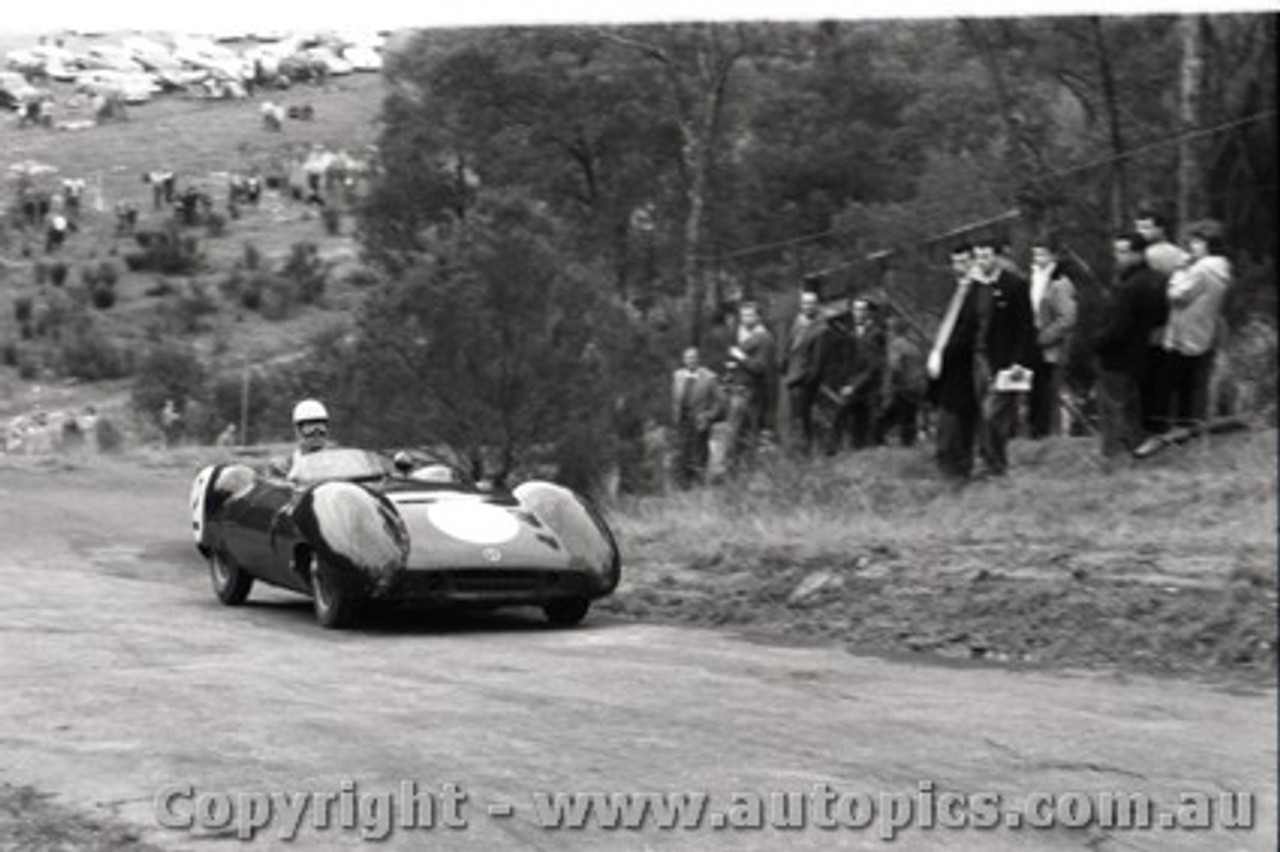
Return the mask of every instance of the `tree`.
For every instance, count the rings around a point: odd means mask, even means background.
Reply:
[[[352,375],[343,392],[342,409],[377,412],[377,417],[360,419],[356,426],[359,438],[384,445],[446,444],[469,461],[475,473],[503,482],[519,467],[552,460],[557,440],[571,425],[602,445],[608,443],[608,396],[604,388],[600,336],[617,321],[587,277],[555,249],[555,225],[523,200],[481,192],[452,237],[430,246],[399,282],[390,283],[370,297],[361,316],[351,357]]]
[[[1179,21],[1179,32],[1182,49],[1179,84],[1178,111],[1180,129],[1183,135],[1178,148],[1178,178],[1177,211],[1179,222],[1188,223],[1205,212],[1204,193],[1205,185],[1201,151],[1202,143],[1192,134],[1202,127],[1204,75],[1203,22],[1200,15],[1185,15]]]
[[[702,316],[706,294],[703,264],[706,210],[712,183],[717,150],[726,137],[723,123],[735,68],[753,49],[753,36],[744,25],[725,27],[709,24],[658,27],[630,28],[619,31],[601,31],[601,38],[638,53],[661,68],[666,107],[680,134],[680,169],[685,197],[681,274],[688,309],[688,338],[691,345],[699,344],[702,334]]]

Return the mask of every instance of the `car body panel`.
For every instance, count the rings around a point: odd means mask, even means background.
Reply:
[[[461,482],[422,482],[397,473],[389,457],[338,448],[311,455],[316,465],[295,481],[264,475],[234,465],[202,470],[192,488],[193,533],[206,556],[216,551],[259,581],[311,595],[311,562],[320,559],[333,566],[361,597],[396,603],[487,606],[546,603],[568,598],[594,599],[611,593],[617,582],[618,557],[611,533],[599,521],[600,548],[612,548],[609,559],[569,543],[582,539],[580,532],[565,539],[539,513],[509,492],[489,492]],[[564,500],[581,500],[563,488]]]

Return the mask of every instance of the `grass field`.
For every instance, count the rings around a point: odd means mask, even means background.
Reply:
[[[13,304],[17,298],[48,299],[51,287],[36,283],[36,264],[60,261],[70,266],[69,283],[78,281],[81,269],[107,261],[119,269],[118,302],[109,310],[93,311],[95,321],[109,338],[127,347],[138,347],[163,298],[149,294],[160,275],[127,271],[122,256],[138,248],[132,239],[116,237],[114,204],[131,201],[141,212],[139,229],[160,228],[172,213],[152,210],[151,187],[142,181],[143,173],[162,167],[177,172],[179,189],[189,183],[209,188],[219,212],[225,212],[226,174],[289,158],[316,143],[360,154],[377,139],[382,87],[380,75],[361,74],[335,78],[323,87],[300,86],[242,101],[207,101],[168,95],[129,109],[128,120],[73,132],[18,127],[16,118],[6,117],[0,125],[0,203],[14,205],[18,186],[9,167],[32,159],[58,170],[39,180],[51,185],[64,177],[88,180],[81,227],[55,257],[43,254],[43,233],[25,233],[13,227],[0,229],[0,342],[18,339]],[[178,292],[195,281],[220,307],[191,338],[207,353],[216,346],[229,354],[227,368],[296,350],[322,328],[348,322],[359,297],[345,282],[346,273],[357,265],[358,253],[351,216],[344,214],[339,235],[330,236],[315,211],[269,191],[258,209],[246,207],[241,219],[227,221],[224,235],[214,238],[203,228],[193,228],[205,260],[202,271],[188,278],[174,276]],[[295,243],[313,242],[332,269],[323,305],[297,311],[283,321],[269,321],[220,296],[217,286],[251,243],[261,252],[265,265],[280,264]],[[286,105],[310,103],[315,109],[314,121],[287,120],[281,133],[263,130],[259,106],[267,98]],[[13,366],[0,367],[0,390],[9,409],[23,410],[33,386],[16,380]],[[59,120],[79,117],[65,86],[60,93]]]

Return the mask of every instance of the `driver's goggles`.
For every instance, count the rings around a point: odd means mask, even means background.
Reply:
[[[297,427],[299,434],[305,437],[326,437],[328,431],[326,423],[321,421],[300,422]]]

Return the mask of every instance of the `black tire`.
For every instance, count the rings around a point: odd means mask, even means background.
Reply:
[[[569,598],[550,602],[543,607],[546,618],[555,627],[570,627],[579,624],[586,616],[590,607],[590,601],[585,598]]]
[[[357,603],[338,581],[332,569],[317,557],[312,561],[311,576],[313,606],[317,623],[325,629],[342,629],[352,626],[356,617]]]
[[[246,600],[253,586],[254,578],[232,563],[229,558],[216,549],[209,554],[210,573],[213,589],[218,600],[226,606],[239,606]]]

